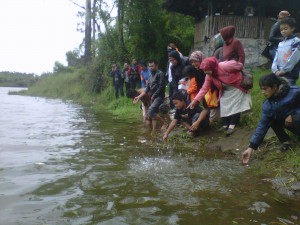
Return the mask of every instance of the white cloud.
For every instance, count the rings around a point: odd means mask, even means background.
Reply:
[[[66,64],[65,57],[65,53],[76,48],[81,42],[84,35],[75,30],[80,19],[76,17],[76,13],[82,9],[67,0],[12,0],[8,1],[2,0],[0,3],[0,27],[1,31],[0,38],[0,71],[14,71],[39,74],[43,72],[52,71],[55,60]],[[84,4],[85,0],[80,2]]]

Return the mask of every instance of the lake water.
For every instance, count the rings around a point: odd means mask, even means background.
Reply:
[[[72,103],[59,100],[6,94],[11,90],[19,90],[15,88],[0,88],[0,225],[7,225],[70,225],[93,225],[172,224],[300,224],[300,200],[279,195],[264,179],[249,172],[236,157],[212,154],[202,149],[183,148],[179,146],[170,146],[150,137],[150,131],[141,124],[139,120],[130,122],[116,119],[104,110],[96,116],[88,109]]]

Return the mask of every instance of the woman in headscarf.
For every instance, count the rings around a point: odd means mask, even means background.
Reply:
[[[187,93],[191,96],[190,100],[192,101],[202,87],[204,83],[206,74],[200,69],[200,65],[204,58],[204,54],[200,51],[195,51],[193,52],[192,52],[189,58],[189,62],[193,65],[187,66],[185,67],[183,72],[185,76],[190,76],[189,88],[187,91]]]
[[[221,35],[224,41],[223,48],[222,46],[223,56],[223,61],[225,61],[234,60],[243,64],[245,63],[245,55],[244,48],[242,44],[238,39],[234,38],[235,31],[235,27],[233,26],[227,26],[219,30],[219,32]]]
[[[222,119],[222,123],[223,127],[226,132],[226,135],[231,135],[234,131],[235,125],[239,122],[240,113],[246,111],[250,109],[252,105],[251,97],[247,90],[243,89],[240,85],[242,79],[242,75],[241,71],[243,67],[243,64],[233,60],[218,63],[220,62],[214,57],[211,57],[204,59],[199,68],[202,69],[206,75],[205,81],[201,89],[193,101],[191,102],[190,107],[192,108],[196,105],[202,100],[213,84],[217,87],[219,91],[220,107],[220,112]]]
[[[199,91],[202,87],[205,81],[205,76],[206,76],[202,69],[200,69],[200,66],[205,57],[203,53],[200,51],[196,51],[192,52],[189,58],[189,62],[196,68],[198,72],[198,76],[195,77],[198,78],[197,83],[197,93],[200,92]],[[220,118],[219,107],[214,107],[216,108],[210,107],[210,122],[214,122],[218,120]],[[217,89],[212,83],[211,90],[212,92]],[[191,98],[191,101],[194,100],[194,99],[197,94],[194,94],[196,95]],[[208,107],[205,101],[203,106]],[[191,83],[190,81],[190,85],[191,87]]]

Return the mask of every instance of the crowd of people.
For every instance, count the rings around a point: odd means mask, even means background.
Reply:
[[[137,63],[137,59],[133,59],[131,65],[124,64],[123,70],[118,69],[116,65],[112,65],[112,75],[116,98],[124,95],[123,87],[125,82],[125,90],[127,97],[133,99],[133,103],[142,102],[143,121],[151,126],[153,135],[157,132],[158,123],[163,131],[162,139],[166,140],[171,132],[180,124],[187,129],[188,134],[195,136],[200,134],[204,130],[208,129],[211,124],[220,119],[222,124],[219,130],[223,130],[226,136],[232,135],[236,127],[240,123],[241,113],[248,111],[252,108],[251,92],[242,85],[245,56],[244,48],[241,42],[235,37],[235,26],[228,26],[221,29],[212,39],[211,44],[215,50],[212,56],[206,56],[200,51],[194,51],[188,56],[184,56],[178,49],[175,43],[171,43],[167,46],[168,64],[165,73],[160,70],[156,60]],[[300,70],[300,39],[293,34],[296,26],[295,21],[286,10],[278,14],[279,21],[275,24],[281,36],[275,40],[282,40],[273,46],[274,57],[271,68],[272,73],[262,76],[259,81],[260,88],[266,99],[263,104],[261,118],[256,130],[250,139],[249,147],[243,152],[243,162],[247,164],[253,151],[257,149],[262,142],[269,128],[273,129],[281,144],[281,152],[289,149],[291,145],[290,138],[284,129],[289,130],[300,137],[300,89],[296,84]],[[166,86],[168,90],[168,95],[166,95]],[[275,32],[273,27],[271,33]],[[282,15],[287,16],[282,19]]]

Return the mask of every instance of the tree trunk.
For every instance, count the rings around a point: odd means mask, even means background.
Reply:
[[[85,65],[89,65],[88,64],[91,60],[91,0],[86,0],[86,8],[85,25]]]
[[[121,55],[122,61],[125,61],[126,57],[126,56],[128,52],[125,45],[124,36],[124,8],[125,0],[119,0],[118,3],[118,28],[119,38],[119,42],[121,49]]]

